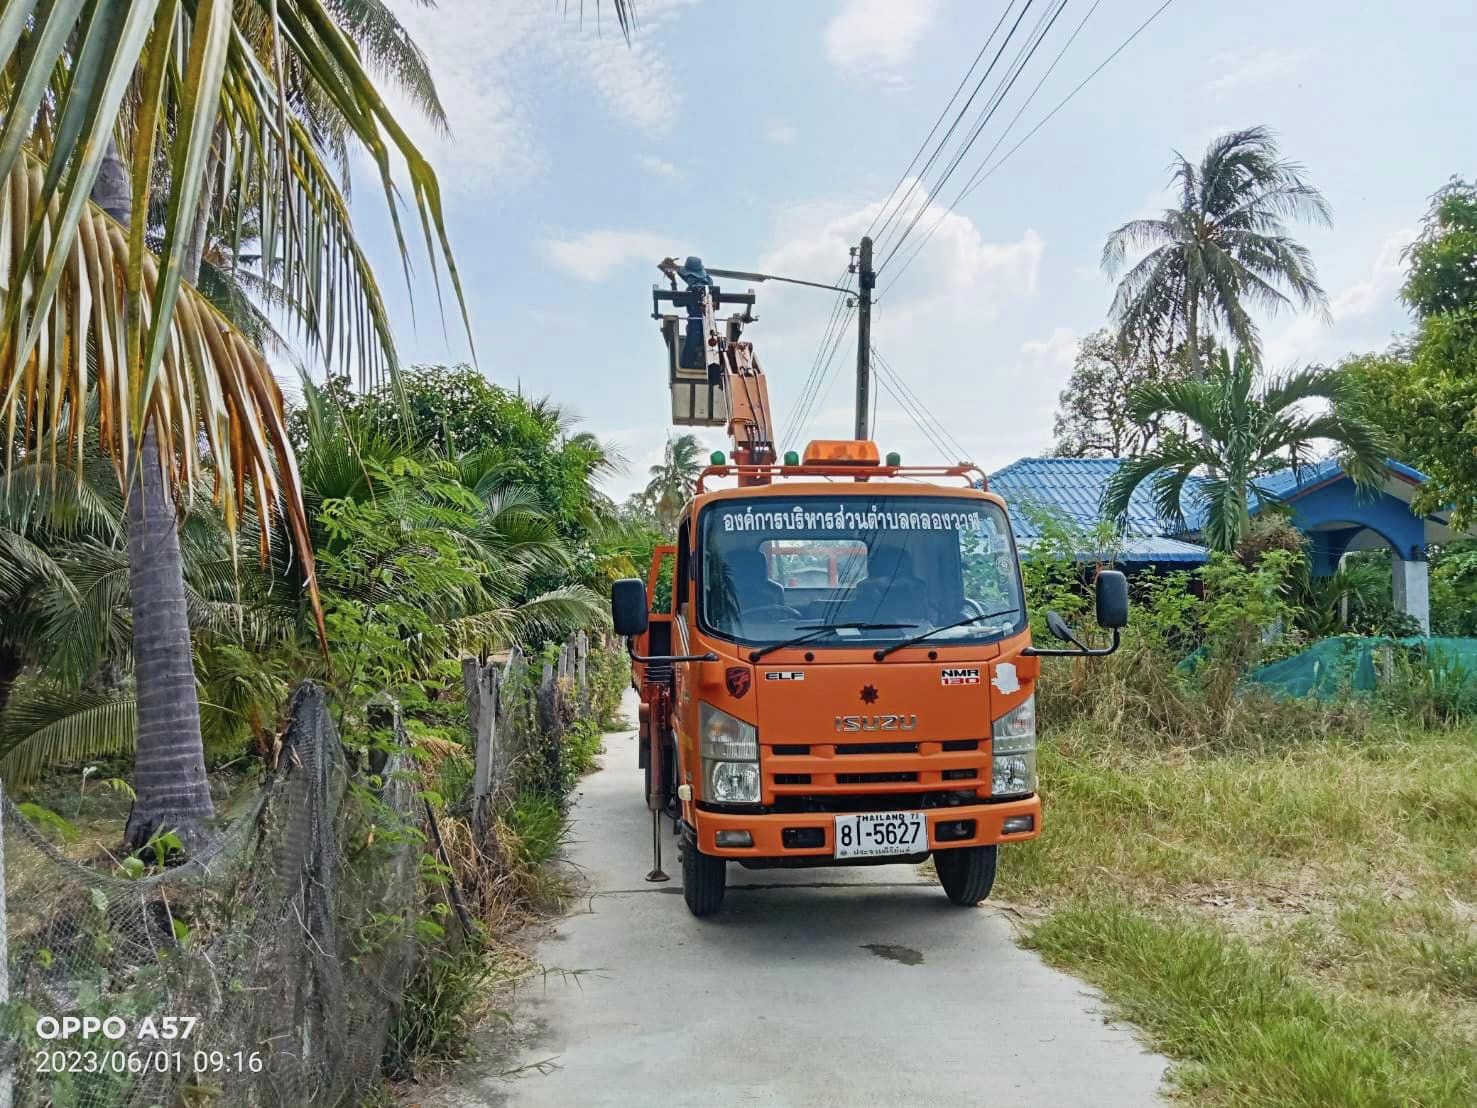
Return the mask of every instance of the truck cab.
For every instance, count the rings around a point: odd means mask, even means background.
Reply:
[[[695,915],[708,915],[721,907],[729,862],[753,868],[918,863],[932,855],[945,892],[954,903],[975,905],[991,891],[999,844],[1029,840],[1041,833],[1041,800],[1037,793],[1035,685],[1042,651],[1033,650],[1018,557],[1005,504],[971,467],[914,467],[879,463],[872,443],[811,444],[803,464],[710,467],[681,517],[674,545],[658,549],[648,581],[619,582],[612,596],[616,631],[631,636],[635,684],[642,696],[642,748],[649,807],[678,821],[686,902]],[[1107,626],[1121,626],[1121,577],[1100,584],[1100,617]],[[710,488],[723,478],[736,478],[736,487]]]

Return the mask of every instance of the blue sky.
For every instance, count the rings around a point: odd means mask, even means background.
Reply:
[[[648,311],[659,257],[697,253],[714,265],[834,281],[1006,6],[1006,0],[746,0],[635,0],[641,24],[628,47],[608,17],[597,27],[594,0],[557,5],[547,0],[443,0],[435,11],[402,1],[397,7],[429,57],[453,126],[449,137],[413,128],[441,174],[453,244],[466,287],[480,369],[496,382],[555,397],[630,458],[629,472],[610,484],[617,495],[639,486],[668,434],[663,350]],[[1217,132],[1267,123],[1333,204],[1334,228],[1302,228],[1330,298],[1332,321],[1287,315],[1262,321],[1268,365],[1276,369],[1383,346],[1407,324],[1399,302],[1400,250],[1413,234],[1430,193],[1454,173],[1473,174],[1470,105],[1477,101],[1477,10],[1466,0],[1412,4],[1250,0],[1231,5],[1179,0],[953,212],[944,210],[1075,27],[1092,14],[998,151],[1005,152],[1161,3],[1154,0],[1070,0],[1042,50],[913,235],[938,229],[896,285],[884,267],[873,341],[958,441],[987,469],[1050,448],[1052,413],[1078,338],[1103,324],[1113,288],[1096,263],[1107,232],[1159,206],[1173,149],[1196,156]],[[787,429],[834,302],[830,293],[760,286],[762,322],[749,330],[766,368],[781,429]],[[438,323],[423,259],[417,258],[415,321],[371,181],[361,174],[355,214],[384,279],[405,361],[467,361],[470,351],[448,302],[449,340]],[[840,352],[807,434],[826,438],[850,434],[853,346]],[[876,438],[912,461],[939,460],[940,454],[886,392],[881,394]],[[1023,35],[1047,0],[1038,0],[1022,25]]]

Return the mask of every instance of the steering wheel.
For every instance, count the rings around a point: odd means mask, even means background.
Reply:
[[[790,622],[798,621],[802,618],[802,614],[799,610],[783,604],[769,604],[756,607],[743,612],[743,618],[747,621]]]
[[[986,612],[983,605],[979,602],[971,598],[965,598],[962,608],[964,617],[977,616],[984,616]]]

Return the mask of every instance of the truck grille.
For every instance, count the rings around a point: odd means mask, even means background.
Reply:
[[[878,773],[844,773],[834,775],[837,785],[845,785],[891,783],[912,783],[918,780],[918,772],[880,772]]]
[[[860,801],[885,794],[899,794],[913,799],[902,806],[917,806],[925,796],[955,787],[988,780],[989,741],[985,739],[916,740],[907,741],[782,743],[762,748],[761,765],[767,792],[779,804],[791,799],[803,803],[807,797],[823,803]]]
[[[884,742],[875,744],[857,743],[836,744],[834,748],[836,754],[844,756],[855,755],[884,754],[916,754],[919,750],[919,742]]]

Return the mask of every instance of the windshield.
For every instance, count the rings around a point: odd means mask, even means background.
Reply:
[[[928,644],[991,641],[1022,628],[1025,618],[1018,568],[1006,514],[992,502],[954,497],[830,495],[715,503],[703,510],[701,540],[700,619],[706,631],[743,643],[765,645],[805,635],[807,647],[826,648],[897,641],[937,629]]]

